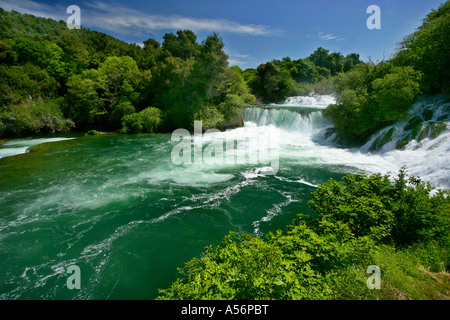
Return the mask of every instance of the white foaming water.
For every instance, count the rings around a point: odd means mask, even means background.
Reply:
[[[360,148],[364,152],[372,152],[372,154],[379,155],[385,160],[398,166],[406,166],[410,175],[419,176],[425,180],[430,181],[434,187],[450,189],[450,113],[450,101],[448,96],[444,95],[437,95],[435,96],[422,96],[415,102],[408,112],[409,118],[404,121],[398,122],[381,130],[372,136],[366,144]],[[406,141],[404,146],[399,145],[405,137],[411,139],[411,141]]]
[[[316,94],[308,96],[298,96],[288,97],[284,102],[279,105],[284,106],[308,107],[320,109],[325,109],[328,105],[336,103],[336,98],[332,95],[314,95]]]
[[[381,130],[376,134],[361,148],[339,148],[330,144],[323,136],[324,131],[333,126],[322,118],[321,111],[312,111],[307,114],[286,109],[277,109],[277,105],[272,105],[271,109],[255,108],[244,109],[243,116],[247,128],[257,126],[259,130],[277,130],[280,138],[280,168],[285,161],[309,164],[344,165],[369,173],[390,173],[395,175],[402,167],[406,167],[409,175],[420,176],[422,180],[431,182],[432,185],[438,188],[450,188],[450,135],[448,122],[439,122],[447,124],[447,128],[436,137],[432,137],[432,129],[428,129],[429,135],[419,141],[415,138],[400,150],[395,148],[405,131],[408,121],[397,123],[390,127]],[[450,103],[445,96],[420,98],[410,109],[410,115],[421,113],[427,108],[433,110],[433,114],[424,124],[430,127],[449,112]],[[298,105],[310,102],[314,107],[318,105],[317,101],[333,103],[331,96],[317,96],[313,97],[290,97],[287,102]],[[378,151],[370,151],[377,138],[386,134],[393,127],[392,140],[382,145]]]
[[[26,153],[29,147],[30,147],[44,143],[54,142],[73,139],[75,138],[66,138],[60,137],[62,138],[41,138],[21,139],[17,139],[9,141],[0,146],[0,159],[4,157],[16,155]]]

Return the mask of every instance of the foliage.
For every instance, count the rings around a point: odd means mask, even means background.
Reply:
[[[69,30],[64,23],[0,9],[1,26],[0,45],[0,105],[6,107],[27,103],[40,98],[43,102],[62,97],[57,104],[66,120],[72,119],[80,130],[93,127],[108,131],[120,130],[124,132],[153,132],[158,129],[167,131],[182,127],[192,129],[194,118],[199,117],[209,122],[211,126],[222,125],[229,121],[234,121],[244,102],[253,102],[254,98],[240,73],[228,67],[228,56],[223,52],[224,44],[218,34],[208,35],[201,43],[197,43],[197,36],[190,30],[178,30],[176,34],[166,33],[162,45],[153,39],[145,40],[143,48],[133,44],[128,44],[102,33],[82,28]],[[14,130],[8,129],[9,134],[24,132],[21,128]],[[150,105],[159,110],[144,111]],[[17,123],[9,121],[8,128]]]
[[[331,94],[334,90],[330,84],[335,76],[349,71],[356,66],[362,63],[359,58],[359,54],[352,53],[344,57],[341,53],[335,52],[330,54],[328,50],[320,47],[308,57],[304,59],[293,60],[289,57],[285,57],[281,60],[275,60],[259,65],[257,69],[247,69],[242,72],[244,79],[248,84],[253,94],[259,99],[266,103],[277,102],[283,101],[287,97],[291,95],[307,95],[313,92],[321,94]]]
[[[354,68],[350,71],[337,77],[335,85],[338,96],[337,104],[329,106],[323,113],[326,118],[333,122],[337,133],[343,138],[356,143],[363,143],[377,130],[396,121],[401,120],[405,117],[407,109],[411,106],[418,94],[425,93],[449,92],[450,84],[448,74],[450,57],[447,48],[449,41],[450,1],[447,1],[436,10],[432,10],[423,21],[422,25],[412,34],[406,37],[401,43],[398,51],[390,61],[383,62],[375,66],[368,64]],[[321,65],[326,65],[327,60],[316,54],[315,61]]]
[[[377,113],[377,118],[381,119],[386,122],[400,120],[405,111],[411,106],[416,97],[420,92],[419,87],[420,85],[421,73],[415,70],[411,67],[393,67],[390,73],[381,78],[375,79],[372,84],[373,86],[373,96],[378,106]]]
[[[450,92],[450,81],[447,73],[450,68],[450,54],[448,48],[448,43],[450,43],[450,1],[446,1],[436,10],[432,10],[423,21],[422,25],[413,33],[404,38],[400,45],[397,53],[393,60],[393,63],[400,66],[412,66],[414,69],[423,73],[423,78],[421,82],[421,90],[426,93]]]
[[[132,113],[124,115],[122,119],[122,129],[119,131],[122,133],[152,133],[156,131],[161,121],[161,111],[156,108],[150,107],[145,109],[138,113]]]
[[[332,121],[338,134],[342,137],[352,142],[363,142],[377,130],[398,120],[402,120],[408,109],[412,104],[419,93],[421,73],[416,71],[411,67],[397,67],[389,63],[381,63],[377,66],[361,65],[344,74],[339,75],[336,79],[335,86],[338,96],[337,103],[329,106],[323,112],[324,117]]]
[[[259,97],[266,102],[278,102],[285,97],[286,97],[294,92],[294,82],[287,71],[280,70],[273,62],[269,62],[258,66],[256,76],[249,81],[249,85],[255,95]]]
[[[160,290],[159,299],[382,299],[399,299],[399,292],[413,298],[438,298],[443,285],[429,281],[424,266],[436,272],[447,270],[450,265],[449,255],[450,205],[449,190],[434,192],[432,188],[415,177],[408,177],[402,169],[396,179],[378,174],[367,176],[363,174],[346,175],[341,183],[333,180],[323,184],[313,193],[309,205],[318,213],[316,217],[300,215],[286,230],[268,234],[265,238],[230,232],[217,247],[207,247],[201,257],[192,259],[179,270],[184,277],[178,279],[167,289]],[[382,290],[368,290],[366,286],[366,268],[374,263],[384,271]],[[423,289],[424,282],[429,288],[436,288],[426,293]]]
[[[93,135],[93,136],[97,135],[101,135],[102,133],[102,132],[95,130],[90,130],[85,134],[88,135]]]
[[[14,105],[9,105],[4,107],[0,107],[0,135],[9,136],[13,136],[29,134],[67,132],[75,126],[73,122],[69,119],[65,119],[60,109],[60,100],[54,100],[46,101],[38,100],[29,100],[31,101],[21,103]]]

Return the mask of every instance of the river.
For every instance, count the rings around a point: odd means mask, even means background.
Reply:
[[[389,143],[371,152],[376,136],[361,148],[346,148],[339,146],[330,130],[333,126],[321,117],[321,110],[334,101],[332,96],[292,97],[282,105],[246,108],[243,112],[244,127],[226,131],[203,134],[203,151],[210,141],[237,141],[232,144],[234,154],[248,154],[245,161],[229,163],[176,163],[173,149],[180,146],[180,139],[170,134],[106,135],[57,138],[61,141],[18,139],[7,142],[1,148],[6,156],[6,149],[19,148],[20,155],[0,158],[0,299],[154,299],[158,288],[166,288],[178,277],[177,269],[193,257],[199,257],[205,246],[217,245],[230,230],[258,235],[286,227],[299,213],[314,214],[307,205],[311,192],[330,178],[339,179],[345,174],[360,172],[396,173],[405,164],[410,174],[419,175],[439,187],[449,188],[450,167],[449,163],[450,139],[448,130],[433,139],[411,142],[402,150],[397,150]],[[79,266],[81,289],[68,289],[68,267]],[[251,152],[260,152],[271,147],[271,162],[251,161]],[[394,130],[399,136],[406,125],[406,121]],[[263,141],[249,146],[245,141]],[[23,153],[33,144],[32,152]]]

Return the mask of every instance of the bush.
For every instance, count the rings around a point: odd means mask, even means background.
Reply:
[[[9,136],[16,136],[28,134],[66,132],[75,127],[74,123],[69,119],[65,119],[60,109],[60,100],[51,100],[45,101],[41,100],[33,101],[26,102],[19,104],[0,107],[0,135]]]
[[[95,130],[90,130],[85,134],[88,135],[94,135],[92,136],[98,135],[102,135],[102,132]]]
[[[406,178],[406,174],[403,169],[394,181],[390,181],[390,177],[386,175],[375,174],[368,177],[362,174],[344,176],[342,183],[332,180],[320,186],[312,195],[310,206],[323,218],[334,222],[341,221],[347,224],[355,236],[368,236],[378,241],[390,242],[399,245],[409,245],[419,242],[427,242],[435,240],[447,241],[448,231],[450,227],[450,217],[448,191],[438,191],[435,195],[430,195],[434,188],[415,177]]]
[[[217,107],[212,105],[208,105],[203,107],[198,111],[194,114],[194,121],[202,121],[202,126],[203,130],[207,130],[224,124],[225,123],[224,116],[217,108]]]
[[[119,131],[122,133],[152,133],[156,131],[161,121],[161,111],[156,108],[150,107],[145,109],[138,113],[134,113],[123,116],[122,121],[122,129]]]

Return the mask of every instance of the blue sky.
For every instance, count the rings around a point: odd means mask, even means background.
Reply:
[[[395,51],[397,44],[405,36],[411,33],[420,25],[422,20],[431,9],[435,9],[445,0],[279,0],[275,1],[217,0],[150,0],[146,1],[130,0],[54,0],[0,0],[1,8],[62,20],[66,20],[71,15],[65,12],[68,5],[78,5],[81,10],[81,25],[87,28],[104,32],[127,42],[140,44],[149,37],[161,42],[164,34],[168,32],[175,32],[179,29],[191,29],[197,34],[199,42],[212,32],[218,32],[225,42],[225,51],[229,56],[230,65],[238,65],[242,68],[256,67],[261,63],[288,56],[294,59],[306,57],[319,47],[345,54],[353,52],[359,53],[364,61],[368,61],[369,57],[374,62],[389,58]],[[366,11],[369,5],[377,5],[381,10],[381,29],[369,30],[365,24],[370,15]]]

